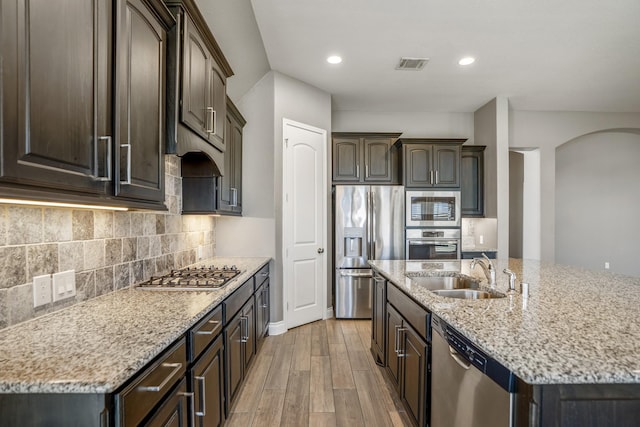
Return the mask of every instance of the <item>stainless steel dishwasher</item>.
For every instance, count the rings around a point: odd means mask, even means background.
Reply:
[[[515,381],[513,374],[478,348],[443,321],[436,316],[432,316],[432,327],[431,427],[505,427],[514,425]]]

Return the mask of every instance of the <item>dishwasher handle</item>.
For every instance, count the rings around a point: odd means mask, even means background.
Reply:
[[[466,370],[467,370],[471,367],[471,363],[466,361],[450,344],[449,347],[449,353],[450,355],[457,363],[459,365]]]

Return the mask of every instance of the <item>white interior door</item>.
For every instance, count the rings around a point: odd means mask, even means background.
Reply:
[[[326,310],[326,292],[327,288],[326,261],[326,193],[326,131],[285,119],[283,124],[284,148],[283,194],[284,290],[285,322],[287,329],[324,318]]]

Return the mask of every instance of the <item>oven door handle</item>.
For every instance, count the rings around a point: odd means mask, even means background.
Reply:
[[[408,241],[409,245],[440,245],[459,244],[459,240],[410,240]]]

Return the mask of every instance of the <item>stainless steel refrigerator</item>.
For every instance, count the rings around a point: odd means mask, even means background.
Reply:
[[[389,260],[394,259],[404,259],[404,186],[336,186],[334,202],[334,225],[335,229],[334,244],[336,273],[335,278],[335,314],[337,318],[371,318],[373,274],[367,261],[375,259]]]

